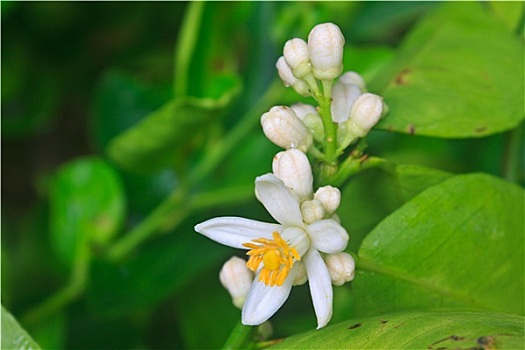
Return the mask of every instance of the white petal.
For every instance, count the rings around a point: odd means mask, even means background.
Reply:
[[[327,219],[323,220],[317,221],[307,227],[306,230],[310,237],[312,246],[323,253],[338,253],[345,249],[347,245],[349,237],[345,229],[335,221],[331,219]]]
[[[300,210],[298,198],[289,188],[284,185],[282,181],[273,174],[270,173],[256,178],[256,189],[257,197],[276,221],[285,226],[289,226],[304,227]]]
[[[324,327],[330,320],[332,315],[332,308],[333,294],[330,275],[328,270],[323,260],[318,251],[314,249],[310,249],[304,257],[304,262],[307,272],[309,285],[313,304],[317,319],[318,325],[317,329]]]
[[[291,290],[292,284],[298,271],[298,265],[294,265],[288,276],[285,280],[282,286],[275,286],[271,287],[267,286],[262,282],[258,281],[258,274],[257,274],[249,292],[242,310],[242,323],[246,325],[258,325],[269,319],[285,302]]]
[[[217,242],[234,248],[249,249],[241,245],[257,238],[262,238],[273,239],[273,232],[275,231],[282,232],[282,226],[277,224],[266,223],[238,217],[221,217],[208,220],[195,226],[195,231]]]

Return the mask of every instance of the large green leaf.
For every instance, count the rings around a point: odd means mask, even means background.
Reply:
[[[389,164],[388,166],[368,170],[353,177],[342,190],[342,198],[338,213],[344,226],[350,234],[349,251],[357,251],[363,238],[378,224],[386,217],[420,192],[449,178],[452,174],[438,170],[415,165],[399,165]]]
[[[224,110],[238,94],[240,90],[240,83],[238,79],[232,76],[223,80],[223,92],[221,98],[206,98],[182,97],[173,99],[145,117],[137,124],[114,138],[108,145],[109,156],[121,166],[139,172],[158,170],[162,168],[176,165],[183,153],[191,151],[191,144],[200,135],[207,130],[207,126],[220,116]]]
[[[389,113],[377,127],[399,132],[449,138],[479,137],[510,129],[518,125],[523,118],[523,46],[518,37],[510,32],[478,2],[445,3],[434,13],[420,23],[409,35],[391,64],[382,71],[371,84],[370,89],[381,94],[390,108]]]
[[[422,192],[380,223],[364,240],[358,253],[358,270],[351,289],[351,303],[341,303],[341,308],[335,310],[340,318],[350,315],[367,316],[391,311],[435,307],[473,307],[496,311],[523,314],[524,310],[524,258],[523,245],[524,213],[523,188],[485,174],[457,175]]]
[[[291,337],[276,345],[272,349],[418,349],[522,349],[524,340],[524,318],[518,315],[486,312],[471,310],[456,310],[458,311],[440,312],[434,311],[385,314],[367,318],[357,318],[318,330],[312,331]]]
[[[4,349],[21,350],[40,349],[39,345],[35,342],[27,332],[22,328],[14,317],[2,306],[1,311],[1,325],[2,323],[1,332],[1,348]]]
[[[89,157],[76,160],[61,167],[53,180],[50,193],[50,222],[51,244],[57,256],[69,266],[78,257],[80,250],[85,248],[87,244],[92,243],[104,245],[117,233],[123,222],[125,211],[125,198],[120,180],[114,169],[104,160],[94,157]]]

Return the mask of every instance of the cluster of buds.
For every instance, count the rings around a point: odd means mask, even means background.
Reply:
[[[314,191],[314,179],[308,153],[319,160],[337,164],[337,159],[349,145],[366,136],[383,115],[385,107],[380,96],[367,92],[365,81],[358,73],[350,71],[343,74],[343,49],[345,40],[339,28],[331,23],[324,23],[312,28],[307,41],[297,38],[285,42],[283,53],[276,65],[280,78],[300,95],[313,97],[318,103],[318,108],[301,102],[290,106],[274,106],[260,117],[263,131],[270,141],[284,149],[273,157],[272,174],[266,174],[256,179],[256,196],[280,225],[269,226],[236,218],[214,219],[196,226],[196,230],[221,243],[235,247],[250,248],[248,264],[244,259],[235,257],[225,263],[220,273],[220,281],[229,292],[236,307],[243,309],[243,321],[247,324],[260,324],[270,316],[258,302],[267,303],[269,311],[274,312],[286,298],[289,292],[273,293],[274,288],[285,290],[293,285],[300,285],[309,281],[312,298],[318,321],[319,327],[324,327],[331,317],[332,285],[339,286],[354,279],[355,263],[351,255],[344,252],[348,239],[348,232],[341,226],[336,212],[342,199],[340,189],[330,185],[321,186]],[[239,244],[244,238],[246,229],[253,230],[256,236],[262,227],[272,228],[274,236],[262,232],[263,237]],[[234,238],[227,238],[223,234],[227,231]],[[278,301],[268,302],[275,297]]]
[[[295,91],[304,96],[311,96],[319,102],[322,98],[329,100],[330,108],[325,114],[329,113],[330,122],[336,124],[337,155],[341,154],[351,143],[367,135],[374,125],[376,125],[384,113],[385,107],[381,96],[367,92],[365,81],[358,73],[351,71],[341,74],[343,70],[342,58],[343,58],[344,37],[337,25],[325,22],[314,27],[308,37],[308,43],[298,37],[287,41],[284,46],[283,55],[278,60],[276,66],[280,77],[286,86],[291,86]],[[284,148],[297,148],[307,152],[313,144],[312,140],[321,144],[327,135],[323,125],[322,117],[317,109],[310,105],[298,104],[290,107],[275,107],[263,116],[262,123],[265,134],[274,143]]]

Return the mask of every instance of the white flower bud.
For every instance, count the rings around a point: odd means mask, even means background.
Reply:
[[[314,77],[320,80],[327,79],[333,79],[337,77],[341,74],[343,67],[342,61],[343,53],[343,49],[345,41],[344,37],[338,26],[332,23],[326,23],[315,26],[308,35],[308,49],[311,63],[313,67],[313,73]]]
[[[232,302],[237,308],[242,309],[244,303],[252,283],[254,277],[253,273],[246,265],[246,261],[238,257],[232,257],[224,264],[220,272],[219,277],[222,284],[228,291],[232,298]]]
[[[280,152],[274,156],[272,166],[272,171],[278,178],[282,180],[284,184],[295,192],[299,197],[304,199],[311,198],[312,194],[313,178],[311,167],[307,156],[302,152],[296,149],[288,149],[290,150]]]
[[[360,88],[362,92],[366,92],[366,84],[362,76],[357,73],[352,71],[348,71],[343,74],[339,77],[338,81],[347,84],[351,84],[356,85]]]
[[[364,93],[356,100],[351,110],[350,115],[348,128],[350,128],[352,133],[359,137],[364,137],[379,120],[383,111],[383,102],[381,97],[377,95],[369,93]]]
[[[333,285],[340,286],[347,282],[354,280],[355,266],[355,262],[352,256],[346,253],[342,252],[341,253],[329,254],[325,255],[324,259],[327,267],[329,271],[331,279]]]
[[[293,282],[293,286],[297,286],[306,283],[307,279],[307,274],[305,266],[303,262],[301,261],[299,261],[296,263],[298,271],[295,277]]]
[[[301,205],[301,212],[303,219],[304,223],[310,224],[319,220],[323,219],[325,214],[325,210],[321,202],[316,199],[312,199],[314,200],[304,201]]]
[[[277,145],[285,149],[296,148],[304,152],[306,152],[311,145],[313,141],[311,132],[297,116],[291,108],[284,106],[275,106],[270,109],[270,111],[262,115],[261,120],[263,131],[268,138]]]
[[[291,69],[295,77],[300,79],[311,73],[312,69],[311,64],[309,59],[308,48],[307,44],[304,40],[297,38],[286,41],[283,51],[283,55],[288,65]]]
[[[349,118],[352,107],[354,103],[362,93],[361,89],[357,85],[344,83],[340,80],[332,87],[332,99],[331,110],[332,120],[337,123],[345,122]]]
[[[322,203],[323,207],[327,214],[332,214],[336,211],[339,206],[341,198],[341,193],[339,189],[335,187],[329,186],[323,186],[316,191],[314,195],[314,199],[318,200]]]
[[[304,121],[305,116],[309,114],[314,114],[319,115],[315,107],[311,105],[299,102],[294,104],[290,106],[299,118]]]
[[[298,93],[303,96],[309,96],[310,92],[307,84],[302,80],[297,79],[293,74],[291,69],[286,62],[284,57],[282,55],[276,63],[276,67],[278,71],[279,76],[284,83],[286,87],[292,86],[294,90]]]
[[[311,105],[306,104],[302,103],[297,103],[291,106],[291,107],[297,115],[303,122],[312,133],[313,137],[316,141],[321,142],[324,140],[324,128],[321,117],[317,111],[316,108]]]

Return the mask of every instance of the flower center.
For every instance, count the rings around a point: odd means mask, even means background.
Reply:
[[[259,280],[269,286],[281,286],[288,275],[295,261],[300,261],[300,256],[295,248],[290,248],[277,231],[273,231],[273,240],[262,238],[251,240],[255,243],[244,243],[243,246],[252,249],[247,253],[250,257],[246,265],[251,271],[256,271],[262,261],[263,265],[259,275]]]

